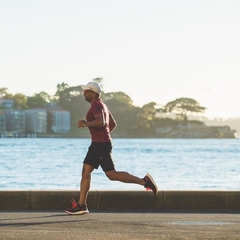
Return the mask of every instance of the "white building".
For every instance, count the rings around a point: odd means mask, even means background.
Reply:
[[[26,132],[29,133],[43,133],[41,134],[47,133],[47,110],[45,109],[30,109],[25,111],[26,113]]]
[[[14,104],[14,100],[6,99],[0,99],[0,108],[7,109],[13,109]]]
[[[6,115],[6,121],[7,130],[8,132],[25,133],[25,112],[26,111],[22,110],[9,109],[5,111]]]
[[[68,133],[71,127],[71,116],[69,111],[63,110],[59,110],[49,109],[48,112],[48,122],[50,127],[50,131],[53,133],[60,134],[64,134]]]

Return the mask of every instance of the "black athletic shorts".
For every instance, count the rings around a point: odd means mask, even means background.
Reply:
[[[110,171],[115,169],[114,164],[112,158],[112,143],[110,142],[103,142],[105,143],[97,142],[92,142],[90,146],[89,147],[87,154],[84,160],[84,163],[89,165],[95,168],[96,169],[98,169],[99,165],[100,165],[104,172]]]

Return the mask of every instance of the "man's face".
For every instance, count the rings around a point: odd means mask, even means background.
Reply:
[[[83,94],[85,98],[86,101],[91,102],[91,100],[92,100],[94,96],[94,92],[91,90],[84,90]]]

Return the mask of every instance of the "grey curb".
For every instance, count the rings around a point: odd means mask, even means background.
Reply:
[[[173,211],[196,212],[240,212],[240,191],[159,191],[155,197],[152,192],[142,191],[90,191],[88,195],[88,206],[91,211],[152,211],[156,212]],[[63,210],[71,206],[71,199],[74,198],[77,202],[79,195],[79,191],[38,191],[30,190],[28,191],[0,191],[0,210],[50,210]]]

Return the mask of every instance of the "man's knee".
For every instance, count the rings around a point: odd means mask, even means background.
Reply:
[[[82,176],[83,178],[87,178],[91,177],[91,172],[93,171],[93,167],[92,167],[88,165],[84,164],[82,170]]]
[[[116,180],[116,171],[114,170],[106,172],[105,171],[106,176],[110,179],[108,180]]]

